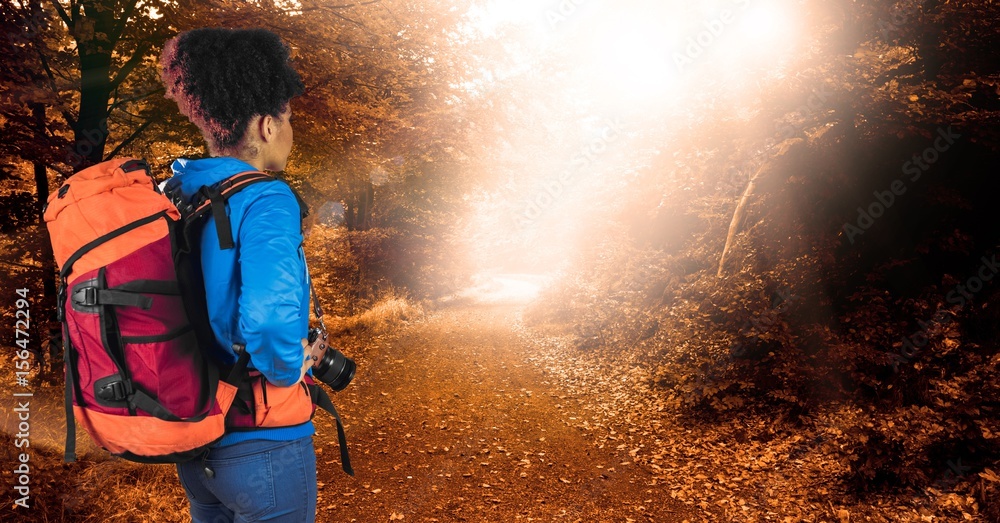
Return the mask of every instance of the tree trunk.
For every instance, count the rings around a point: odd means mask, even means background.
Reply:
[[[724,266],[741,223],[745,214],[746,205],[750,198],[754,192],[758,178],[768,164],[766,162],[753,176],[750,180],[734,212],[728,232],[726,242],[720,259],[717,273],[717,277],[721,278],[724,274]]]
[[[345,222],[349,231],[361,231],[368,230],[371,226],[375,195],[374,185],[366,180],[361,187],[355,190],[346,198],[344,203],[345,211]]]
[[[84,3],[83,13],[75,12],[70,31],[76,39],[80,61],[81,83],[80,109],[74,130],[73,172],[77,172],[102,161],[109,133],[108,126],[109,101],[112,90],[111,68],[113,53],[120,35],[116,33],[117,23],[115,9],[108,2],[98,3]]]
[[[108,117],[108,102],[111,90],[110,73],[111,55],[102,51],[87,53],[81,45],[80,57],[81,63],[81,97],[79,117],[75,126],[73,164],[73,171],[76,172],[102,161],[108,135],[107,121]]]
[[[56,313],[57,299],[56,274],[56,265],[47,229],[44,220],[44,208],[49,196],[49,190],[46,163],[38,158],[33,163],[33,167],[37,198],[36,205],[41,243],[40,259],[42,267],[42,279],[43,293],[41,307],[45,321],[39,323],[39,331],[45,330],[44,334],[50,341],[59,329]],[[46,110],[44,104],[36,103],[31,106],[35,123],[35,134],[39,143],[43,143],[45,136]],[[56,358],[54,353],[56,344],[51,344],[49,361],[54,362]],[[40,349],[39,358],[43,364],[46,355]]]
[[[371,226],[374,203],[375,193],[374,185],[368,181],[366,181],[361,192],[361,204],[359,207],[359,221],[361,226],[361,230],[368,230]]]
[[[724,274],[724,268],[727,258],[744,217],[748,201],[754,193],[759,178],[765,173],[772,168],[774,160],[788,154],[793,147],[801,147],[805,142],[800,138],[793,138],[787,140],[778,146],[778,151],[773,157],[766,159],[759,169],[751,178],[734,212],[728,232],[726,242],[718,265],[717,277],[722,278]]]
[[[345,224],[349,232],[350,231],[356,231],[357,215],[357,207],[353,193],[344,200],[344,212]]]

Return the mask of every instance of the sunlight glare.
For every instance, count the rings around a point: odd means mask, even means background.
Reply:
[[[750,4],[744,9],[734,11],[734,21],[731,29],[721,33],[719,37],[708,50],[710,58],[706,72],[720,79],[725,83],[734,87],[745,84],[779,69],[794,49],[795,31],[795,22],[790,3],[779,0]]]
[[[599,43],[598,60],[602,76],[608,80],[615,94],[625,95],[631,98],[647,99],[648,97],[668,94],[675,82],[677,76],[670,60],[668,40],[664,32],[656,28],[637,24],[630,27],[622,27],[606,42]]]
[[[535,299],[551,280],[551,275],[512,273],[506,274],[478,274],[473,279],[474,285],[443,301],[466,300],[474,303],[493,304],[508,303],[512,304],[527,303]]]
[[[791,32],[792,23],[786,9],[775,3],[766,3],[752,6],[744,17],[740,25],[741,36],[745,44],[752,44],[761,45],[772,44],[784,38]]]
[[[477,205],[477,219],[469,222],[470,238],[476,238],[470,251],[480,267],[503,273],[558,268],[562,260],[569,259],[585,234],[578,225],[587,222],[595,204],[590,195],[607,194],[619,190],[637,166],[650,164],[650,159],[627,146],[628,133],[612,134],[613,140],[590,136],[580,117],[599,122],[598,135],[609,120],[634,126],[660,114],[682,114],[686,105],[710,92],[719,102],[738,104],[745,96],[752,96],[795,55],[800,14],[792,0],[665,0],[654,5],[639,0],[622,3],[594,3],[570,21],[546,29],[544,38],[526,43],[523,47],[533,49],[566,72],[547,85],[560,96],[539,97],[547,103],[561,103],[563,112],[578,116],[576,121],[537,122],[538,128],[550,128],[549,137],[531,144],[534,152],[549,163],[532,160],[531,167],[519,170],[518,183],[494,193]],[[469,11],[470,24],[504,33],[497,45],[506,45],[505,38],[533,39],[536,33],[508,31],[503,24],[535,24],[553,3],[528,4],[527,0],[490,0]],[[479,93],[487,91],[493,83],[485,73],[466,89]],[[528,53],[524,60],[508,51],[518,66],[537,67],[538,57]],[[496,70],[494,77],[511,77],[512,73]],[[654,123],[669,128],[669,120]],[[560,173],[569,173],[563,182]]]
[[[624,17],[616,23],[605,23],[602,31],[594,35],[589,44],[589,53],[579,56],[586,63],[580,72],[587,81],[596,83],[599,97],[629,103],[642,102],[657,98],[665,98],[671,96],[678,82],[677,72],[670,58],[672,42],[678,35],[676,27],[663,21],[651,22]]]

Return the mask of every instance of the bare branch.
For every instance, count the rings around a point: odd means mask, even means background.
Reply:
[[[371,34],[372,34],[364,25],[357,21],[347,17],[335,12],[331,12],[330,14],[347,22],[353,24]]]
[[[114,103],[109,107],[109,113],[123,104],[135,101],[143,100],[154,94],[160,93],[164,91],[164,87],[160,87],[160,88],[141,94],[122,99],[116,99]]]
[[[303,94],[309,95],[313,91],[319,88],[324,87],[328,85],[340,75],[331,74],[316,82],[306,87]]]
[[[55,172],[64,179],[68,178],[74,174],[72,169],[66,170],[68,169],[59,168],[52,164],[46,166],[51,170]]]
[[[361,2],[352,4],[325,6],[319,6],[307,8],[291,8],[284,10],[287,12],[305,12],[321,10],[336,10],[371,5],[381,3],[382,0],[372,0],[367,2]]]
[[[148,127],[157,119],[151,118],[145,122],[105,157],[104,161],[110,160],[133,141]]]
[[[51,0],[51,1],[60,17],[64,22],[71,33],[73,29],[73,24],[71,19],[58,0]]]
[[[140,44],[128,61],[119,69],[111,83],[111,88],[117,88],[131,72],[133,70],[138,66],[151,46],[151,45],[148,41]]]
[[[50,86],[54,95],[58,96],[59,94],[58,88],[56,84],[54,75],[48,63],[48,61],[44,54],[41,50],[35,47],[37,53],[49,80]],[[71,127],[75,127],[76,123],[76,119],[66,110],[62,108],[61,113]]]
[[[723,251],[720,257],[717,275],[721,279],[724,275],[724,268],[727,257],[734,243],[735,237],[743,220],[747,203],[755,191],[759,178],[772,167],[772,163],[774,159],[786,155],[792,148],[801,146],[804,142],[800,137],[787,140],[780,145],[778,151],[773,157],[766,159],[756,172],[750,179],[746,188],[736,207],[731,221]]]
[[[129,19],[132,17],[137,6],[138,0],[133,0],[126,8],[113,32],[110,36],[110,42],[117,42],[121,36],[125,29]]]

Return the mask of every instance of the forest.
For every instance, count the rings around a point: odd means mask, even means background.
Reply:
[[[320,521],[811,522],[892,521],[1000,521],[1000,287],[1000,229],[995,213],[1000,182],[988,174],[1000,160],[1000,4],[981,0],[0,0],[0,268],[7,296],[0,296],[0,413],[4,484],[2,521],[191,521],[175,467],[137,464],[110,456],[78,430],[79,461],[64,464],[63,353],[57,310],[57,266],[43,215],[46,202],[72,174],[107,159],[143,158],[158,182],[169,179],[173,160],[208,156],[203,135],[165,94],[158,62],[166,41],[185,31],[204,27],[265,28],[287,42],[306,91],[291,101],[295,141],[286,170],[279,173],[310,205],[307,261],[336,346],[358,362],[357,380],[333,398],[344,418],[357,477],[342,475],[332,419],[315,414]],[[17,506],[18,418],[14,393],[31,390],[31,507]],[[30,372],[22,383],[16,320],[30,301]]]

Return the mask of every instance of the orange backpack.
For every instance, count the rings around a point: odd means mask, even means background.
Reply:
[[[67,420],[66,462],[75,460],[75,417],[98,445],[125,459],[147,463],[175,463],[201,456],[228,431],[293,425],[310,421],[318,405],[335,417],[344,471],[353,476],[343,425],[328,395],[309,377],[290,387],[273,387],[256,372],[247,373],[249,353],[237,346],[238,361],[221,380],[219,367],[203,355],[202,348],[215,343],[207,313],[199,254],[191,239],[210,212],[220,230],[220,249],[233,247],[225,207],[227,198],[251,184],[275,179],[261,172],[239,173],[212,187],[203,187],[204,198],[194,204],[170,200],[152,180],[145,160],[119,159],[96,164],[70,177],[49,199],[44,213],[59,271],[58,317],[62,324],[66,381],[65,404]],[[317,317],[322,319],[322,311],[315,301]]]
[[[236,393],[236,385],[219,379],[217,367],[203,357],[199,340],[186,309],[175,267],[181,215],[170,200],[159,191],[142,160],[120,159],[96,164],[70,177],[48,201],[44,215],[59,269],[59,318],[62,323],[66,382],[65,402],[67,421],[66,461],[75,460],[75,418],[98,444],[116,455],[138,462],[165,463],[185,461],[196,457],[225,433],[224,420]]]

